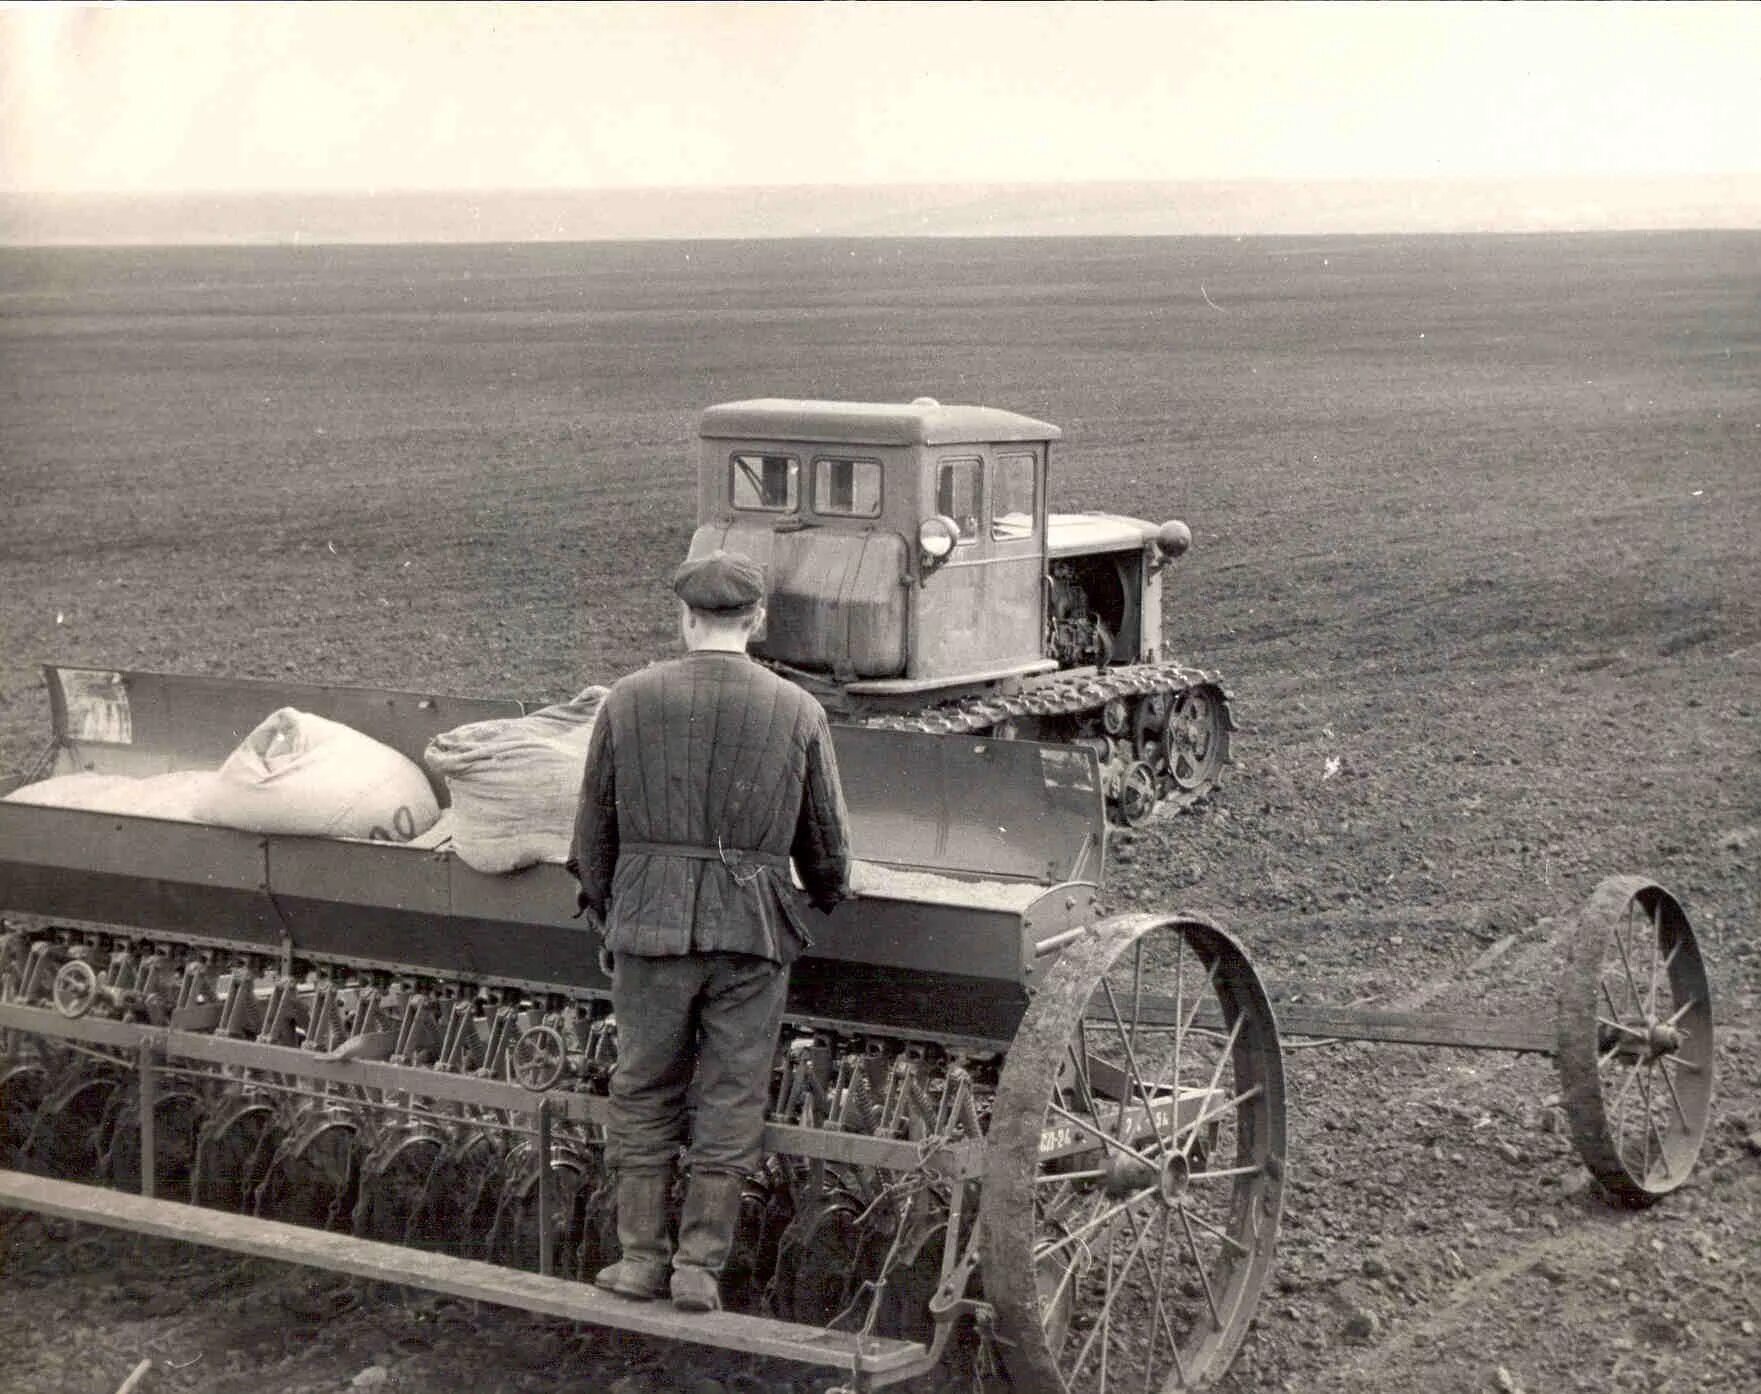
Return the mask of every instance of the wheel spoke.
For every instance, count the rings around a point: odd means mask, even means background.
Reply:
[[[1221,1050],[1205,1092],[1207,1096],[1214,1096],[1223,1071],[1231,1059],[1243,1024],[1243,1018],[1238,1016],[1232,1026],[1228,1036]],[[1196,1136],[1197,1121],[1189,1126],[1188,1130]]]
[[[1648,994],[1645,1013],[1648,1020],[1655,1017],[1658,982],[1658,963],[1662,930],[1661,921],[1661,900],[1654,902],[1649,919],[1651,930],[1649,937],[1649,973]]]
[[[1182,1206],[1180,1212],[1189,1222],[1197,1224],[1229,1248],[1235,1251],[1238,1256],[1244,1256],[1250,1251],[1242,1245],[1234,1237],[1193,1212],[1187,1207]]]
[[[1220,1169],[1188,1172],[1187,1181],[1217,1180],[1236,1177],[1260,1175],[1264,1170],[1262,1165],[1251,1165]]]
[[[1190,1019],[1184,1017],[1184,967],[1188,953],[1188,945],[1182,940],[1177,943],[1175,953],[1175,1028],[1171,1074],[1171,1081],[1177,1091],[1181,1078],[1181,1066],[1186,1026],[1190,1024]],[[1202,1002],[1202,994],[1195,1001],[1193,1012],[1194,1018]],[[1173,1120],[1170,1119],[1169,1146],[1173,1145]],[[1178,1115],[1178,1103],[1174,1113]]]
[[[1094,1098],[1088,1077],[1088,1069],[1084,1060],[1079,1058],[1077,1052],[1077,1041],[1074,1037],[1066,1049],[1066,1053],[1071,1063],[1073,1076],[1077,1082],[1080,1101],[1090,1114],[1098,1116],[1099,1111]]]
[[[1217,1328],[1222,1329],[1223,1321],[1203,1258],[1199,1251],[1190,1216],[1183,1207],[1175,1212],[1179,1219],[1194,1266],[1199,1278],[1213,1322]]]
[[[1111,1314],[1117,1295],[1123,1288],[1123,1276],[1141,1251],[1151,1227],[1146,1223],[1138,1232],[1131,1251],[1117,1271],[1119,1281],[1115,1281],[1116,1272],[1113,1263],[1114,1239],[1109,1241],[1106,1294],[1103,1300],[1100,1317],[1086,1339],[1069,1374],[1072,1380],[1081,1371],[1096,1340],[1110,1335]],[[1104,1342],[1102,1358],[1104,1370],[1106,1344]]]
[[[1110,1207],[1103,1210],[1083,1225],[1052,1244],[1036,1251],[1035,1256],[1036,1262],[1040,1262],[1074,1243],[1078,1243],[1101,1226],[1155,1192],[1155,1187],[1146,1188]]]
[[[1626,943],[1618,928],[1611,931],[1628,987],[1633,999],[1634,1007],[1641,1015],[1644,1011],[1644,1001],[1637,987],[1630,961]],[[1628,906],[1627,923],[1631,923],[1631,905]]]
[[[1650,1174],[1650,1149],[1652,1136],[1651,1099],[1649,1072],[1645,1071],[1641,1076],[1639,1090],[1644,1111],[1645,1127],[1642,1133],[1642,1151],[1643,1161],[1640,1179]]]
[[[1196,1141],[1197,1130],[1206,1123],[1214,1119],[1222,1117],[1238,1108],[1243,1103],[1248,1102],[1257,1097],[1261,1090],[1261,1086],[1256,1084],[1217,1107],[1202,1112],[1187,1124],[1185,1130],[1191,1134],[1192,1140]],[[1190,1154],[1191,1141],[1185,1149],[1180,1149],[1182,1157]]]
[[[1624,1157],[1625,1153],[1625,1113],[1629,1097],[1629,1092],[1636,1077],[1636,1070],[1629,1070],[1618,1091],[1615,1102],[1615,1138],[1617,1151]]]
[[[1146,1090],[1131,1038],[1127,1033],[1120,1015],[1111,983],[1103,978],[1101,984],[1106,996],[1110,1012],[1118,1032],[1130,1079],[1146,1111],[1146,1122],[1154,1126],[1155,1110]],[[1130,1112],[1129,1101],[1122,1098],[1119,1102],[1120,1112],[1117,1125],[1119,1140],[1123,1143]]]
[[[1684,1132],[1691,1133],[1692,1128],[1673,1080],[1667,1070],[1660,1069],[1658,1073],[1668,1091],[1675,1111]]]

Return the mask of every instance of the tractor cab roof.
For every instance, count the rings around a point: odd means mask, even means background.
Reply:
[[[970,405],[943,405],[928,397],[906,404],[864,403],[767,398],[715,405],[703,412],[699,435],[706,439],[762,440],[880,446],[891,445],[930,445],[1059,440],[1062,433],[1057,426],[1004,410]]]

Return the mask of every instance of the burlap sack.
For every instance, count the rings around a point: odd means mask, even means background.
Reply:
[[[427,831],[439,816],[438,802],[421,768],[401,753],[345,725],[289,707],[276,711],[245,737],[220,768],[208,790],[194,802],[193,815],[200,821],[257,832],[363,838],[404,843]]]
[[[433,737],[424,753],[424,763],[446,782],[452,813],[452,848],[472,869],[498,875],[540,862],[566,860],[594,717],[608,689],[589,686],[569,701],[524,716],[471,723]]]

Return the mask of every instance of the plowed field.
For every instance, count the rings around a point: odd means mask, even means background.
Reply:
[[[1242,727],[1225,787],[1205,808],[1115,843],[1105,904],[1203,909],[1242,938],[1281,1001],[1430,1006],[1547,1021],[1562,929],[1605,874],[1646,873],[1681,898],[1711,965],[1721,1036],[1717,1109],[1699,1168],[1685,1189],[1640,1215],[1602,1202],[1561,1131],[1558,1081],[1545,1059],[1407,1047],[1319,1046],[1291,1051],[1293,1174],[1275,1278],[1225,1389],[1356,1391],[1752,1390],[1761,1387],[1761,544],[1761,236],[1680,234],[1498,238],[714,243],[528,247],[0,252],[0,770],[27,767],[49,731],[40,660],[555,698],[671,651],[669,575],[691,535],[694,413],[708,403],[758,395],[985,402],[1061,423],[1053,506],[1187,519],[1197,541],[1166,587],[1171,651],[1228,675]],[[26,1220],[5,1227],[0,1388],[107,1394],[147,1355],[145,1394],[342,1389],[360,1374],[395,1391],[810,1387],[799,1375],[366,1290],[291,1269]]]

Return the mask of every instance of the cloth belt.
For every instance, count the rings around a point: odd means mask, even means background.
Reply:
[[[622,842],[619,847],[620,855],[628,853],[722,862],[732,869],[750,865],[767,866],[787,872],[790,866],[790,855],[765,852],[760,850],[649,842]]]

